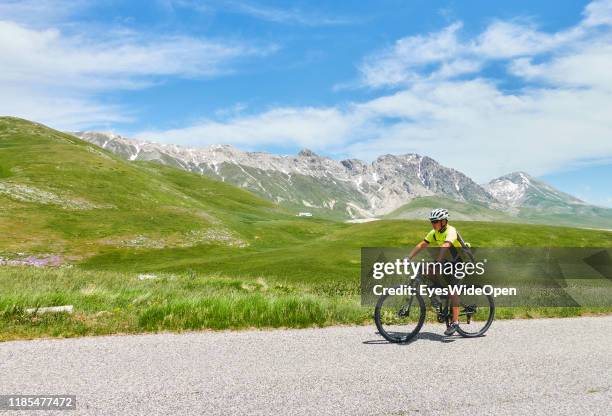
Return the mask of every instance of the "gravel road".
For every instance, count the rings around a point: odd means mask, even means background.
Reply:
[[[218,414],[347,415],[423,415],[452,413],[510,415],[608,415],[612,404],[612,316],[559,319],[495,321],[487,336],[476,339],[442,336],[443,325],[425,325],[418,340],[408,345],[389,344],[376,334],[374,326],[292,330],[262,330],[98,337],[58,340],[21,341],[0,343],[0,394],[77,394],[77,411],[58,414],[117,415],[214,415]],[[26,415],[54,413],[28,411]],[[11,415],[22,413],[8,410]]]

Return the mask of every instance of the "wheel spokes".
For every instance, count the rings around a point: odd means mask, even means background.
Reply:
[[[382,335],[386,338],[396,342],[402,342],[410,338],[418,331],[421,318],[421,303],[413,296],[388,296],[377,306],[376,315],[377,324]]]

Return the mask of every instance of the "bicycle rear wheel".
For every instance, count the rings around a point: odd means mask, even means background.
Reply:
[[[423,325],[426,314],[425,302],[419,294],[413,295],[384,295],[380,297],[375,308],[374,318],[378,330],[381,335],[390,342],[399,343],[405,343],[411,340],[420,330]]]
[[[469,338],[482,336],[489,328],[493,321],[495,313],[494,301],[492,295],[470,295],[461,297],[459,305],[459,326],[456,331],[462,336]],[[479,287],[476,284],[472,287]]]

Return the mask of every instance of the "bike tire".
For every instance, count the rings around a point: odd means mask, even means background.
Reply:
[[[426,309],[424,300],[418,293],[412,297],[417,300],[419,316],[415,327],[410,332],[400,335],[387,331],[385,327],[386,326],[382,321],[382,309],[385,302],[391,295],[382,295],[379,299],[375,308],[374,315],[374,320],[380,335],[384,337],[388,341],[394,343],[406,343],[412,340],[420,331],[424,323],[426,315]]]

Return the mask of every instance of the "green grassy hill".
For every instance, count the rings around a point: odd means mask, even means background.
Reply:
[[[526,207],[520,208],[517,217],[519,221],[527,223],[552,224],[550,223],[569,226],[591,228],[612,230],[612,209],[608,208],[589,205],[574,204],[569,206],[551,206],[547,208],[541,208],[537,209]]]
[[[150,331],[163,329],[234,328],[254,326],[301,326],[370,322],[372,312],[359,306],[360,247],[366,246],[404,246],[407,250],[422,239],[431,226],[424,220],[385,220],[359,224],[300,217],[237,187],[178,169],[149,162],[129,162],[77,138],[25,120],[0,117],[0,259],[18,261],[29,258],[42,259],[55,255],[66,267],[0,266],[0,339]],[[465,239],[478,246],[587,246],[612,247],[612,232],[536,225],[496,223],[494,233],[490,222],[453,221]],[[34,317],[25,312],[28,307],[73,304],[75,315]],[[458,220],[463,211],[476,209],[479,215],[494,215],[481,207],[453,205]],[[159,279],[140,281],[138,274],[155,273]],[[585,313],[578,309],[570,314]]]
[[[151,162],[127,162],[92,144],[28,121],[5,117],[0,119],[0,202],[3,208],[0,214],[0,256],[8,257],[19,252],[31,254],[57,254],[77,261],[102,251],[125,248],[142,249],[183,248],[195,246],[220,247],[236,251],[251,245],[259,245],[259,239],[274,245],[295,243],[314,234],[330,231],[326,222],[300,219],[268,201],[233,186],[201,176]]]
[[[411,246],[422,239],[431,226],[423,219],[432,207],[442,205],[450,207],[453,222],[468,241],[480,246],[507,246],[516,245],[539,246],[612,246],[612,232],[509,223],[512,219],[486,207],[435,197],[418,199],[392,213],[389,217],[417,216],[418,220],[387,220],[356,224],[313,218],[300,218],[270,202],[240,188],[199,175],[152,162],[129,162],[85,141],[25,120],[3,117],[0,122],[0,202],[3,207],[0,216],[0,257],[11,258],[27,255],[58,255],[65,261],[85,268],[137,272],[190,270],[239,276],[261,276],[296,281],[354,281],[358,268],[360,246]],[[485,221],[459,221],[475,215]],[[492,233],[490,219],[497,219],[496,232]]]
[[[463,202],[439,196],[432,196],[417,198],[384,216],[385,219],[426,219],[433,208],[444,207],[450,211],[453,220],[497,221],[506,222],[517,222],[517,219],[503,212],[491,209],[482,204]]]
[[[583,204],[576,204],[548,203],[548,205],[541,201],[537,207],[525,207],[515,208],[514,216],[505,212],[492,209],[482,204],[462,202],[439,196],[417,198],[384,216],[385,219],[421,219],[426,218],[430,211],[435,208],[442,207],[449,209],[452,218],[456,220],[475,221],[489,221],[530,224],[552,224],[561,226],[612,229],[612,209]]]

